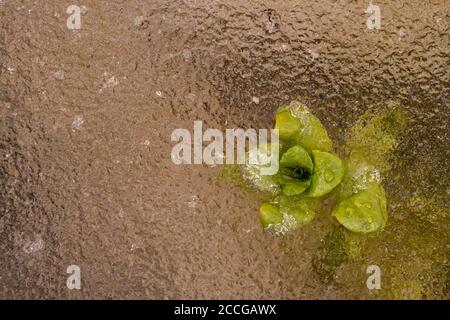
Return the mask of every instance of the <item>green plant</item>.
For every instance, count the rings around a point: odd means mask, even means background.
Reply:
[[[272,176],[262,176],[258,174],[259,164],[247,164],[243,166],[244,177],[251,181],[259,190],[272,192],[273,196],[270,202],[263,203],[260,208],[260,222],[265,229],[277,234],[283,234],[300,226],[308,223],[313,219],[320,207],[320,201],[344,181],[338,192],[338,201],[331,213],[340,224],[351,231],[358,233],[372,233],[382,230],[387,220],[387,213],[385,192],[377,177],[377,171],[365,163],[362,158],[350,157],[345,164],[336,154],[332,153],[333,145],[325,128],[316,116],[311,113],[306,106],[294,102],[287,106],[280,107],[275,115],[276,125],[281,142],[278,147],[279,151],[279,172]],[[264,157],[268,156],[269,145],[263,145],[256,152]]]

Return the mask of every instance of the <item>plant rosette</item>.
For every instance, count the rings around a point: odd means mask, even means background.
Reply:
[[[312,221],[320,207],[320,201],[344,181],[345,167],[343,162],[336,154],[332,153],[332,143],[325,128],[317,117],[310,112],[305,106],[293,101],[289,106],[284,106],[278,109],[275,118],[275,127],[278,131],[279,137],[282,142],[279,146],[279,172],[271,176],[263,176],[258,174],[259,165],[250,165],[246,163],[243,167],[244,177],[262,191],[270,191],[274,196],[271,202],[263,203],[260,208],[260,221],[264,229],[276,234],[284,234]],[[381,230],[384,226],[387,220],[386,200],[384,191],[380,183],[372,180],[361,188],[353,188],[354,192],[340,194],[338,202],[331,213],[337,221],[350,231],[358,233],[371,233]],[[264,158],[268,156],[269,144],[257,149],[258,157]],[[355,184],[361,185],[360,181],[348,180]]]

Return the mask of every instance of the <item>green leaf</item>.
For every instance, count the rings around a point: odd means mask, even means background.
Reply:
[[[281,195],[275,199],[273,203],[263,203],[260,208],[260,221],[264,229],[276,235],[283,235],[295,229],[301,225],[309,223],[314,217],[321,203],[315,199],[308,199],[304,198],[300,199],[297,197],[289,197]]]
[[[301,198],[303,199],[293,199],[292,197],[280,196],[280,212],[294,217],[298,225],[304,225],[308,223],[315,217],[316,213],[320,206],[320,202],[315,199]]]
[[[309,197],[320,197],[332,191],[341,181],[344,175],[344,167],[341,159],[335,155],[330,153],[317,150],[313,150],[312,155],[314,166],[314,170],[311,179],[311,184],[305,195]]]
[[[276,121],[275,125],[275,129],[278,129],[279,131],[278,135],[285,143],[293,145],[297,142],[301,128],[301,124],[299,119],[293,116],[289,110],[283,112],[277,113],[275,117]]]
[[[302,193],[309,187],[311,182],[308,178],[308,180],[299,180],[291,178],[287,176],[281,176],[280,181],[281,188],[284,195],[288,196],[292,196],[301,194]]]
[[[280,167],[281,175],[279,181],[284,195],[291,196],[300,194],[310,186],[310,177],[313,170],[313,163],[309,155],[306,150],[299,146],[294,146],[286,151],[282,156],[280,163]]]
[[[378,182],[371,182],[367,184],[367,188],[339,202],[333,210],[332,214],[343,226],[352,231],[358,233],[372,233],[383,229],[387,221],[387,201],[383,187]]]
[[[286,144],[291,145],[299,144],[309,151],[315,149],[325,151],[331,151],[332,147],[332,142],[329,137],[325,128],[317,117],[310,112],[307,107],[297,102],[294,102],[287,106],[280,107],[275,117],[276,121],[275,128],[279,130],[279,136]]]
[[[280,162],[280,167],[289,167],[298,168],[296,167],[304,168],[311,173],[313,170],[313,162],[311,158],[306,150],[300,146],[294,146],[287,150],[282,156]]]
[[[283,222],[283,215],[281,214],[278,206],[270,203],[263,203],[260,207],[260,221],[263,227],[263,228],[267,228],[271,225],[275,225],[280,224]]]
[[[302,132],[300,136],[299,143],[307,149],[311,150],[315,149],[325,151],[332,151],[332,143],[325,128],[322,124],[319,119],[315,117],[312,113],[305,113],[302,122],[304,125]]]
[[[274,175],[261,175],[261,167],[271,167],[269,160],[272,144],[268,143],[262,145],[258,147],[256,156],[257,162],[256,164],[251,164],[249,160],[249,152],[246,154],[245,163],[242,167],[243,177],[257,188],[262,191],[266,191],[270,192],[274,194],[280,192],[280,187],[278,182],[279,178],[279,173]],[[280,147],[278,144],[278,150]]]

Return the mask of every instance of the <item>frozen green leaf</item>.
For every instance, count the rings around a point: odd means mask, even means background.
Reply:
[[[263,228],[267,228],[271,225],[276,225],[282,223],[283,219],[283,215],[281,214],[278,206],[274,204],[268,203],[263,203],[260,207],[260,221],[263,227]]]
[[[281,196],[280,201],[280,212],[294,217],[298,225],[303,225],[308,223],[316,216],[316,212],[319,208],[320,202],[315,199],[308,198],[294,199],[290,197]]]
[[[298,195],[302,193],[309,187],[311,182],[308,178],[308,180],[299,180],[291,178],[287,176],[282,176],[280,179],[280,183],[282,191],[284,195],[289,196]]]
[[[247,153],[244,166],[242,166],[243,176],[246,180],[250,182],[261,191],[267,191],[275,194],[280,191],[280,187],[278,181],[279,177],[279,173],[272,175],[265,175],[261,174],[261,168],[271,166],[270,159],[270,155],[272,144],[268,143],[269,144],[264,144],[258,147],[256,155],[256,163],[250,163],[249,153]],[[279,150],[280,146],[277,145]]]
[[[280,167],[281,175],[279,180],[283,194],[288,196],[297,195],[301,193],[309,187],[311,174],[313,170],[313,163],[309,155],[306,150],[299,146],[294,146],[286,151],[282,156],[280,163]]]
[[[306,169],[308,172],[312,172],[313,168],[313,163],[311,158],[306,150],[300,146],[294,146],[286,151],[282,156],[280,162],[280,167],[302,168]]]
[[[383,229],[387,220],[387,203],[385,193],[383,188],[378,182],[371,182],[367,184],[367,188],[339,202],[333,210],[332,215],[345,227],[353,232],[362,233],[372,233]]]
[[[341,159],[335,155],[330,153],[317,150],[313,150],[312,155],[314,166],[314,170],[311,179],[311,184],[305,195],[309,197],[320,197],[328,193],[334,189],[341,181],[343,177],[344,173],[344,167]]]
[[[282,140],[289,145],[293,145],[298,144],[309,150],[315,149],[325,151],[330,151],[332,148],[332,143],[325,128],[317,117],[310,112],[307,107],[297,102],[294,102],[290,104],[291,105],[280,107],[276,115],[276,120],[275,129],[279,129],[279,135]]]
[[[276,119],[275,128],[279,130],[279,137],[286,143],[291,145],[296,143],[298,139],[301,128],[301,124],[299,119],[293,116],[289,110],[282,112],[276,114],[275,119]]]

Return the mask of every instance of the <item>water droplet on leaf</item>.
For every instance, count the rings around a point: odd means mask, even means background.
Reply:
[[[334,175],[333,172],[329,171],[331,170],[326,170],[324,174],[324,177],[326,182],[330,182],[334,179]]]

